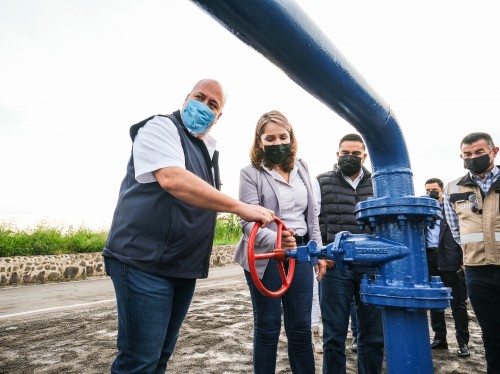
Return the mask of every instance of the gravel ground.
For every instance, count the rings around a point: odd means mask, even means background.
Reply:
[[[95,374],[107,373],[116,351],[116,340],[117,317],[115,305],[111,303],[98,306],[86,311],[70,311],[0,320],[0,373],[11,374],[30,374],[34,373]],[[197,289],[190,311],[182,328],[177,346],[168,368],[168,373],[181,374],[209,374],[252,373],[252,314],[250,298],[246,284],[240,282],[231,285]],[[459,358],[455,355],[456,347],[453,324],[449,310],[447,312],[449,350],[433,351],[435,373],[486,373],[480,330],[472,311],[470,311],[471,353],[469,358]],[[277,373],[290,373],[286,351],[286,338],[281,336],[277,367]],[[347,351],[348,373],[356,373],[356,354]],[[321,373],[322,354],[316,354],[317,373]]]

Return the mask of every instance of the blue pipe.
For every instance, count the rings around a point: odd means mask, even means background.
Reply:
[[[438,277],[431,284],[428,280],[423,231],[424,225],[431,225],[439,209],[437,202],[428,198],[415,198],[411,168],[405,141],[396,119],[389,106],[383,102],[302,9],[293,0],[193,0],[233,34],[278,66],[295,82],[354,126],[364,139],[372,162],[372,174],[375,198],[358,204],[355,212],[360,226],[371,226],[375,239],[360,238],[357,242],[377,246],[384,240],[401,244],[403,250],[396,246],[395,251],[400,253],[388,258],[378,258],[375,252],[370,260],[366,256],[362,259],[377,267],[377,278],[371,282],[366,279],[361,284],[361,297],[364,302],[380,305],[383,309],[387,367],[387,373],[432,373],[433,369],[426,311],[429,307],[442,308],[449,303],[449,289],[443,289]],[[349,241],[354,237],[340,233],[340,237],[332,253],[336,251],[344,256],[347,251],[343,247],[354,248]],[[360,252],[353,251],[352,265],[356,265],[355,257],[360,258]],[[339,261],[348,260],[343,257]]]
[[[370,152],[375,196],[409,196],[414,194],[411,168],[405,141],[395,118],[389,107],[368,85],[310,18],[294,1],[262,0],[243,1],[235,0],[193,0],[198,4],[220,23],[244,42],[255,49],[280,68],[295,82],[354,126],[362,136]]]

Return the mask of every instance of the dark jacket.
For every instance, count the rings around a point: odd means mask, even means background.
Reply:
[[[463,254],[461,246],[455,241],[453,237],[450,229],[444,217],[444,212],[442,212],[443,217],[440,221],[439,246],[437,257],[437,262],[438,270],[443,271],[457,271],[463,263]]]
[[[131,266],[154,274],[176,278],[204,278],[208,276],[209,264],[215,230],[216,212],[192,206],[167,193],[157,182],[149,183],[138,183],[135,178],[133,155],[131,155],[127,168],[127,173],[121,185],[118,202],[102,256],[113,257]],[[204,142],[191,135],[184,127],[178,111],[168,116],[177,127],[185,157],[186,169],[214,186],[211,161]],[[131,127],[130,134],[133,142],[139,131],[153,116]]]
[[[356,189],[355,189],[346,181],[337,165],[332,170],[317,176],[321,191],[321,209],[319,219],[320,229],[324,246],[334,241],[336,234],[341,231],[347,231],[356,234],[361,232],[354,213],[355,207],[358,202],[366,200],[373,195],[373,191],[371,174],[367,169],[363,167],[364,174]]]

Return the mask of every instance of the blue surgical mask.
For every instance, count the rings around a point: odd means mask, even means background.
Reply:
[[[198,135],[206,133],[211,125],[215,119],[215,115],[209,107],[203,103],[193,99],[190,99],[187,104],[181,115],[182,120],[187,129],[194,135]]]

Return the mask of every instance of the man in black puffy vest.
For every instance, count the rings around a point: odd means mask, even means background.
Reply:
[[[266,227],[274,218],[274,213],[260,206],[245,204],[218,191],[220,186],[215,141],[208,133],[220,117],[226,98],[221,84],[214,80],[206,79],[199,81],[185,99],[182,110],[168,115],[153,116],[131,127],[132,152],[120,190],[118,201],[103,253],[107,273],[112,279],[117,300],[118,318],[117,355],[111,367],[111,373],[164,373],[176,343],[180,327],[188,310],[194,292],[196,279],[207,277],[214,235],[217,211],[233,213],[248,221],[261,221]]]
[[[462,358],[470,355],[468,346],[469,340],[468,317],[466,300],[467,294],[463,268],[463,254],[461,246],[454,239],[443,213],[443,218],[437,220],[433,228],[426,229],[426,250],[429,276],[439,276],[446,287],[450,287],[452,291],[451,309],[455,325],[455,329],[458,346],[457,355]],[[431,324],[434,334],[431,349],[448,349],[447,331],[444,311],[430,310]],[[426,194],[438,201],[443,209],[443,194],[444,184],[439,178],[430,178],[425,183]]]
[[[381,373],[384,353],[384,342],[381,310],[372,305],[360,303],[359,290],[362,274],[354,270],[339,270],[330,260],[326,272],[319,284],[320,304],[323,327],[323,374],[346,374],[346,365],[345,344],[348,330],[351,300],[355,297],[358,326],[357,349],[357,361],[358,373],[369,374]],[[336,234],[343,230],[356,234],[361,233],[354,214],[356,204],[373,196],[371,173],[362,166],[367,156],[362,138],[357,134],[349,134],[340,139],[337,161],[332,170],[317,176],[316,191],[316,201],[318,205],[320,229],[324,245],[333,242]]]

